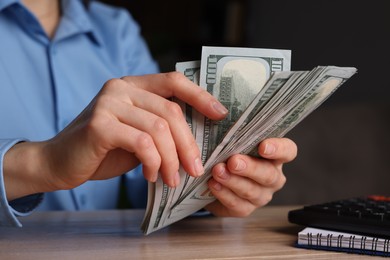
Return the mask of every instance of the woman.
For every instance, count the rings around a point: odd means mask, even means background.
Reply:
[[[190,175],[199,176],[204,172],[199,157],[199,150],[178,106],[166,98],[175,96],[190,104],[205,115],[215,120],[222,119],[228,111],[212,96],[177,73],[157,74],[158,68],[139,32],[138,25],[125,10],[108,6],[98,2],[91,2],[87,8],[78,0],[53,1],[49,0],[0,0],[0,34],[2,38],[0,54],[0,177],[0,221],[2,225],[21,225],[16,217],[25,215],[35,209],[78,210],[115,208],[117,202],[121,177],[125,182],[131,204],[136,207],[145,197],[144,183],[138,176],[142,176],[149,181],[155,181],[159,172],[165,183],[173,187],[180,182],[178,175],[179,161]],[[290,139],[267,139],[259,145],[259,153],[263,160],[243,155],[234,155],[227,162],[215,165],[208,185],[217,200],[207,206],[207,210],[218,216],[247,216],[255,209],[268,203],[274,193],[284,185],[285,179],[282,170],[283,163],[293,160],[296,155],[296,146]]]

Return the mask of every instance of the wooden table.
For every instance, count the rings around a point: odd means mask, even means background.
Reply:
[[[21,218],[24,228],[0,228],[0,259],[58,259],[162,259],[166,260],[177,259],[313,259],[326,259],[365,258],[366,256],[324,251],[301,249],[294,247],[298,232],[303,228],[287,222],[287,212],[295,207],[267,206],[257,211],[249,217],[243,218],[189,217],[172,225],[147,236],[143,235],[139,227],[143,218],[144,210],[129,210],[82,212],[37,212],[28,217]]]

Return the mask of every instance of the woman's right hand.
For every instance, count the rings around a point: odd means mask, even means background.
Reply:
[[[13,199],[35,193],[74,188],[89,180],[106,179],[118,176],[136,167],[141,162],[143,166],[144,175],[147,180],[154,182],[160,173],[164,182],[172,187],[179,185],[179,163],[192,176],[197,177],[204,173],[198,147],[179,106],[168,99],[174,96],[189,104],[206,116],[212,119],[217,120],[224,118],[227,114],[226,108],[207,92],[187,79],[181,74],[177,72],[167,73],[125,77],[107,81],[97,95],[78,117],[54,138],[43,142],[23,142],[16,145],[6,153],[4,163],[4,177],[8,201]]]

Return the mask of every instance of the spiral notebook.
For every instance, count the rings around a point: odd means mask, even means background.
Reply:
[[[298,233],[298,237],[297,246],[302,248],[323,250],[336,251],[360,254],[384,256],[390,257],[390,239],[381,238],[359,235],[350,233],[338,232],[315,228],[307,227]]]

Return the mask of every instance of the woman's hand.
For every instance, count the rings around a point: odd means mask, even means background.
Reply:
[[[175,72],[168,73],[129,77],[109,80],[97,95],[79,116],[54,138],[43,142],[25,142],[16,145],[6,153],[4,175],[7,188],[7,196],[8,200],[34,193],[74,188],[91,179],[108,179],[122,174],[136,167],[141,162],[143,166],[144,175],[147,180],[155,182],[159,172],[164,182],[173,187],[179,184],[179,161],[189,174],[196,177],[204,173],[200,158],[200,153],[193,136],[179,106],[167,99],[174,96],[191,105],[200,112],[211,119],[218,120],[226,116],[227,110],[209,93],[190,81],[182,74]]]
[[[220,163],[213,167],[212,174],[213,177],[209,180],[208,185],[210,190],[217,200],[204,207],[216,216],[221,216],[242,217],[250,215],[254,210],[267,204],[272,198],[274,193],[284,186],[286,179],[282,171],[283,164],[291,161],[297,156],[297,147],[295,143],[289,139],[285,138],[272,138],[262,141],[258,147],[258,152],[261,157],[261,159],[239,154],[230,157],[226,163]]]

